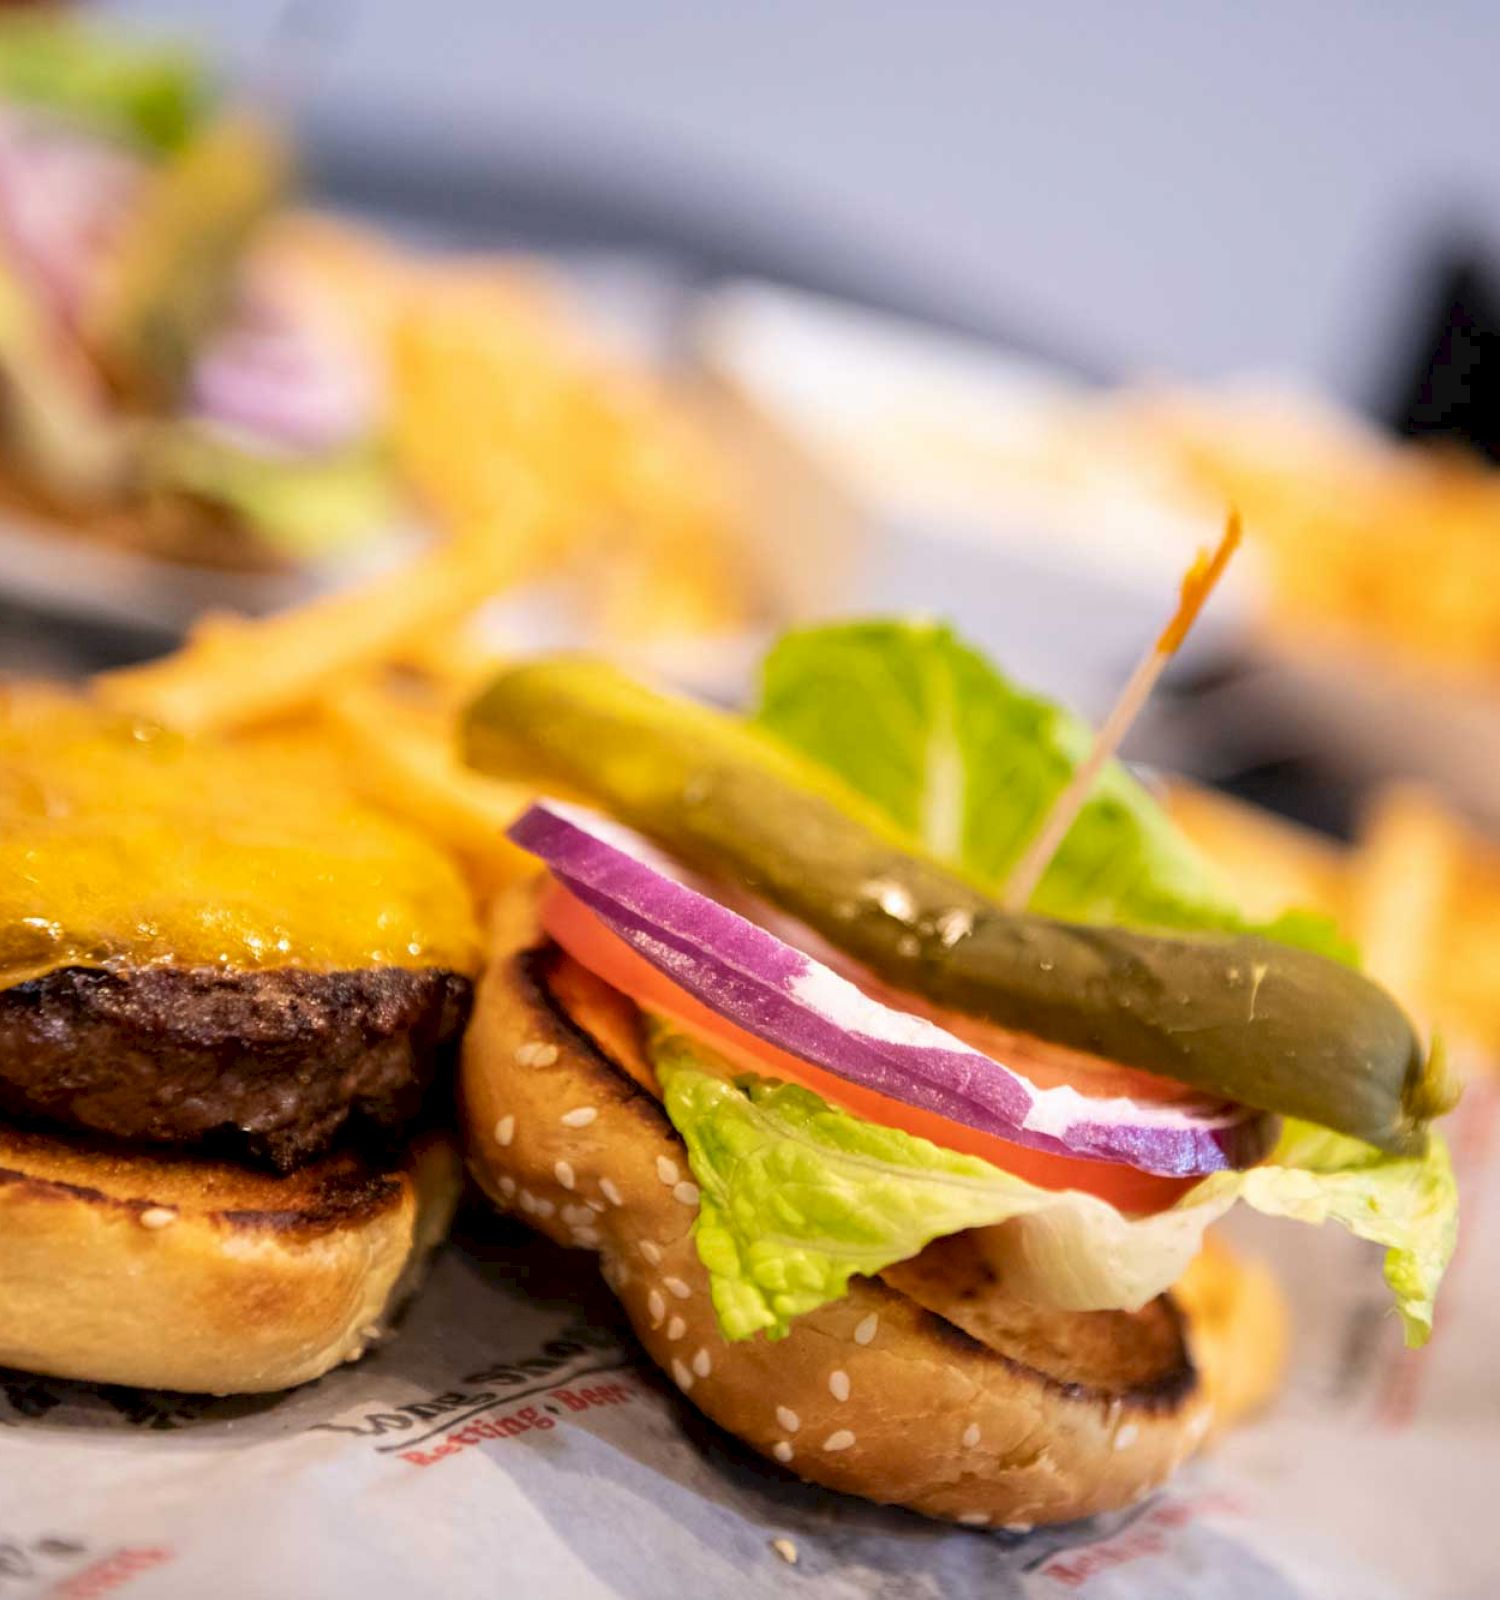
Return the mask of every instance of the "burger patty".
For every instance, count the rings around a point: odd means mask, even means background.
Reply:
[[[440,1061],[467,1021],[473,986],[462,974],[436,969],[370,968],[330,972],[291,968],[256,971],[159,967],[111,971],[69,966],[0,992],[0,1115],[47,1122],[136,1142],[202,1148],[290,1170],[325,1152],[347,1125],[389,1141],[415,1119]]]

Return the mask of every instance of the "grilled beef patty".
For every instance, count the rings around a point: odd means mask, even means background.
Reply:
[[[257,1160],[286,1172],[325,1152],[347,1124],[390,1140],[416,1116],[446,1046],[457,1039],[467,1018],[473,988],[468,978],[445,970],[384,967],[330,972],[291,968],[256,971],[160,967],[113,971],[68,966],[0,992],[0,1114],[113,1136],[122,1140],[200,1149]]]

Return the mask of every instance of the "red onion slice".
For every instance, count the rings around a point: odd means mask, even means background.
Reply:
[[[1274,1119],[1232,1104],[1145,1104],[1126,1098],[1092,1098],[1066,1086],[1041,1089],[1012,1068],[972,1048],[930,1020],[883,1005],[827,966],[697,889],[688,873],[636,833],[583,808],[548,800],[534,805],[508,830],[512,841],[546,862],[561,882],[631,947],[693,996],[759,1038],[862,1086],[1012,1142],[1053,1153],[1118,1162],[1160,1175],[1187,1177],[1251,1165],[1265,1155],[1274,1137]]]
[[[252,259],[245,264],[230,316],[201,349],[191,377],[189,407],[191,414],[265,454],[293,457],[325,455],[369,437],[378,425],[380,381],[373,360],[348,328],[343,327],[292,269],[278,262]]]

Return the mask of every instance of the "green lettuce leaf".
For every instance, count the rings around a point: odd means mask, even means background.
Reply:
[[[1290,1123],[1270,1162],[1243,1173],[1222,1173],[1195,1187],[1176,1207],[1149,1217],[1129,1217],[1094,1195],[1043,1190],[989,1164],[844,1113],[805,1088],[730,1073],[707,1047],[657,1024],[649,1040],[668,1116],[683,1138],[701,1195],[695,1239],[725,1338],[784,1337],[791,1319],[845,1295],[851,1275],[871,1275],[913,1256],[935,1238],[974,1228],[1011,1227],[985,1238],[988,1250],[1004,1252],[1000,1270],[1015,1290],[1069,1309],[1136,1308],[1175,1282],[1200,1246],[1204,1229],[1238,1199],[1268,1214],[1315,1224],[1331,1221],[1387,1248],[1386,1272],[1410,1345],[1423,1343],[1431,1331],[1433,1298],[1456,1239],[1456,1193],[1447,1151],[1436,1134],[1424,1158],[1395,1158],[1346,1138]]]
[[[164,154],[180,147],[199,120],[208,99],[205,69],[191,53],[179,47],[141,44],[83,26],[67,18],[16,15],[0,19],[0,97],[42,106],[113,136],[122,137]]]
[[[364,440],[325,455],[281,458],[246,451],[196,425],[173,420],[161,425],[151,441],[148,470],[153,484],[219,503],[238,513],[264,543],[297,561],[313,560],[352,545],[390,525],[399,512],[391,466],[377,440]]]
[[[1361,1238],[1386,1247],[1385,1275],[1403,1322],[1407,1345],[1420,1346],[1432,1332],[1435,1296],[1457,1243],[1458,1191],[1449,1153],[1443,1137],[1433,1130],[1426,1153],[1419,1157],[1393,1157],[1357,1140],[1290,1119],[1269,1162],[1244,1172],[1215,1175],[1196,1187],[1189,1199],[1211,1201],[1227,1193],[1265,1214],[1317,1225],[1332,1221]]]
[[[763,664],[758,723],[780,740],[833,771],[926,849],[988,892],[1001,887],[1090,746],[1091,730],[1067,710],[1010,684],[987,660],[942,624],[872,620],[793,631],[774,646]],[[1109,764],[1043,876],[1032,902],[1036,911],[1068,920],[1184,930],[1248,930],[1225,886],[1141,785],[1118,763]],[[1302,911],[1258,931],[1344,960],[1353,953],[1330,920]]]

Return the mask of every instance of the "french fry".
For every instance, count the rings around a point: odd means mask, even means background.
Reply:
[[[1375,953],[1389,966],[1405,961],[1406,971],[1395,970],[1395,980],[1406,984],[1408,997],[1442,1031],[1500,1049],[1500,846],[1477,833],[1430,794],[1404,787],[1388,791],[1376,806],[1362,840],[1357,871],[1374,906],[1374,935],[1387,943]]]
[[[1428,972],[1436,1016],[1441,1020],[1451,1018],[1469,1035],[1489,1045],[1491,1057],[1500,1052],[1500,852],[1490,840],[1475,844],[1465,857],[1454,890],[1443,940]]]
[[[1272,1270],[1260,1261],[1239,1256],[1212,1232],[1173,1292],[1196,1327],[1204,1331],[1196,1353],[1202,1365],[1204,1382],[1213,1404],[1215,1434],[1264,1406],[1278,1390],[1289,1348],[1289,1320],[1286,1305]]]
[[[1174,785],[1167,801],[1172,817],[1227,878],[1245,912],[1266,919],[1289,905],[1309,906],[1332,914],[1361,950],[1364,965],[1392,989],[1424,1022],[1451,1038],[1500,1051],[1500,845],[1465,824],[1434,793],[1409,785],[1392,786],[1377,797],[1352,848],[1225,797],[1190,785]]]
[[[1302,905],[1328,912],[1349,932],[1349,853],[1332,839],[1253,806],[1195,784],[1174,781],[1166,797],[1170,815],[1226,878],[1237,902],[1249,917],[1270,920],[1290,905]]]
[[[508,842],[503,833],[534,797],[525,787],[483,777],[463,765],[454,746],[451,718],[441,711],[420,712],[367,680],[342,684],[322,701],[323,714],[342,740],[348,756],[345,779],[368,800],[407,818],[461,856],[470,866],[484,894],[537,872],[537,861]]]
[[[508,537],[450,542],[433,548],[408,565],[359,586],[261,620],[215,618],[195,632],[182,649],[158,662],[105,674],[95,681],[103,702],[188,733],[221,732],[287,714],[317,698],[330,685],[353,672],[382,663],[415,642],[434,637],[490,597],[534,571],[544,519],[519,478]]]
[[[480,636],[473,627],[460,626],[432,637],[416,641],[400,650],[395,657],[396,664],[412,669],[428,681],[440,695],[455,703],[464,701],[504,664],[510,652],[488,638]]]
[[[1401,786],[1386,789],[1363,832],[1353,863],[1355,935],[1370,971],[1417,1010],[1431,1010],[1429,979],[1448,906],[1458,857],[1452,820],[1436,798],[1417,787]]]

